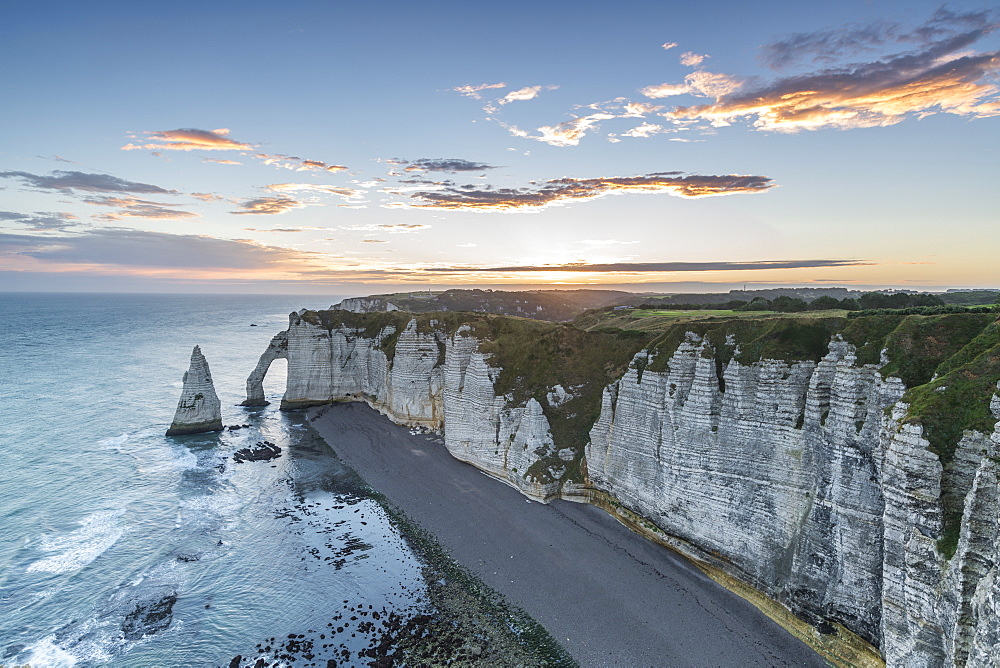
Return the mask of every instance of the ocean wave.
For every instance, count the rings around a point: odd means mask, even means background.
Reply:
[[[196,468],[200,465],[196,454],[190,450],[181,446],[177,446],[172,452],[172,458],[169,463],[169,467],[183,470]]]
[[[26,665],[35,666],[44,666],[50,668],[71,668],[77,665],[79,659],[57,644],[55,636],[49,635],[24,650]]]
[[[102,449],[117,450],[126,444],[130,439],[132,435],[124,433],[119,436],[106,438],[99,441],[97,443]]]
[[[125,509],[102,511],[90,515],[79,521],[80,528],[64,534],[42,536],[39,542],[39,549],[55,554],[34,562],[27,567],[28,572],[64,573],[79,570],[96,559],[116,542],[125,533],[125,528],[120,521]]]

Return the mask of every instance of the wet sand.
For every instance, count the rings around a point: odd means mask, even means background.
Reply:
[[[557,500],[547,505],[530,501],[516,490],[451,457],[438,436],[413,434],[363,404],[337,404],[310,412],[319,416],[312,424],[337,454],[370,484],[437,538],[456,560],[540,622],[583,666],[827,666],[818,655],[738,596],[719,586],[680,556],[628,530],[606,513],[592,506]]]

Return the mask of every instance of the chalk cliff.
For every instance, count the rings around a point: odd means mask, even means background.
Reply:
[[[192,352],[189,369],[183,376],[183,387],[174,418],[165,435],[178,435],[217,431],[223,428],[221,417],[221,403],[216,393],[207,361],[201,351],[199,346],[195,346]]]
[[[892,666],[988,666],[1000,664],[1000,397],[1000,326],[989,317],[924,319],[725,322],[677,327],[655,338],[631,332],[584,333],[565,326],[470,314],[350,314],[332,311],[291,314],[288,330],[275,337],[247,385],[250,402],[271,358],[288,357],[288,383],[282,407],[293,408],[338,401],[364,401],[399,423],[440,430],[449,452],[541,501],[559,496],[598,503],[696,560],[729,574],[783,605],[827,636],[862,637]]]

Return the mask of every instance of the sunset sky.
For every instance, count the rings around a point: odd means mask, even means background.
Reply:
[[[468,3],[178,2],[15,3],[0,26],[4,94],[0,122],[0,290],[324,293],[343,295],[446,286],[611,285],[636,290],[717,291],[739,286],[826,285],[922,289],[1000,286],[1000,14],[996,2],[848,1],[837,3],[765,2]]]

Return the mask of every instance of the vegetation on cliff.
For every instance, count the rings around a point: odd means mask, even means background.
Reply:
[[[905,420],[921,424],[928,442],[946,470],[951,466],[956,448],[966,429],[990,433],[996,421],[988,406],[1000,376],[1000,321],[994,312],[961,311],[930,315],[863,315],[848,318],[846,311],[820,311],[803,314],[738,314],[689,320],[669,319],[650,326],[625,329],[607,326],[608,320],[581,318],[573,325],[480,313],[436,312],[415,315],[399,311],[361,314],[339,311],[306,312],[302,319],[328,329],[348,326],[367,338],[381,338],[379,345],[391,362],[400,332],[415,318],[418,331],[450,336],[465,325],[480,342],[480,350],[489,355],[489,363],[500,370],[494,387],[498,395],[510,395],[514,405],[523,405],[532,398],[539,402],[550,425],[556,449],[572,448],[575,459],[565,463],[553,451],[534,464],[525,475],[540,483],[551,482],[550,468],[567,467],[563,479],[582,483],[581,456],[591,428],[599,416],[603,388],[622,376],[635,354],[644,348],[653,354],[649,362],[642,361],[642,372],[667,371],[670,357],[691,331],[709,345],[705,352],[715,358],[722,392],[722,369],[732,359],[746,365],[766,358],[787,361],[818,361],[827,354],[830,340],[839,337],[856,347],[858,365],[877,365],[882,375],[899,377],[909,389],[903,399],[910,406]],[[953,502],[946,502],[942,552],[948,557],[954,550],[962,509]],[[559,384],[571,395],[564,403],[552,404],[546,396]],[[950,490],[943,489],[946,500],[956,497]]]

